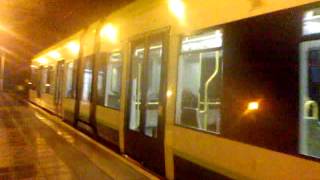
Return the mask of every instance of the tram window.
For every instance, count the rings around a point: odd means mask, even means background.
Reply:
[[[121,77],[122,69],[121,54],[118,52],[114,52],[116,53],[111,53],[108,58],[102,58],[99,62],[98,76],[97,80],[98,98],[98,103],[99,105],[113,108],[118,109],[120,108],[120,104],[121,84]]]
[[[41,90],[42,88],[41,92],[44,93],[49,93],[49,89],[50,91],[49,87],[50,85],[48,84],[49,76],[48,72],[48,68],[46,67],[47,68],[43,68],[42,71],[42,79],[41,77],[42,82],[41,83],[42,87]]]
[[[122,68],[121,57],[120,53],[114,53],[110,55],[107,67],[106,83],[106,87],[105,106],[106,106],[118,109],[120,108],[120,104],[121,84],[121,78]]]
[[[35,90],[36,90],[37,86],[37,69],[35,68],[31,68],[31,83],[33,84],[30,85],[30,89]]]
[[[179,63],[179,68],[177,96],[177,104],[176,123],[185,126],[212,132],[219,133],[221,116],[221,99],[222,77],[222,30],[217,30],[193,36],[187,36],[182,39],[181,52]]]
[[[136,131],[140,131],[140,111],[142,87],[142,78],[143,62],[145,50],[143,44],[136,46],[133,50],[131,66],[131,85],[130,106],[130,118],[129,129]]]
[[[73,98],[74,96],[74,71],[75,73],[74,68],[74,64],[75,63],[71,62],[69,63],[68,63],[66,67],[65,82],[66,82],[65,87],[65,97],[68,98]]]
[[[318,33],[320,33],[320,8],[316,8],[318,9],[315,9],[305,12],[303,22],[303,35],[310,35]]]
[[[82,101],[89,101],[91,100],[91,96],[92,80],[92,63],[90,58],[86,58],[84,62],[83,75],[83,82],[82,97]]]
[[[301,109],[300,114],[302,114],[300,121],[300,146],[299,150],[301,154],[320,158],[320,145],[319,141],[320,133],[320,118],[319,114],[320,96],[320,77],[319,79],[320,71],[320,40],[315,40],[311,41],[306,41],[301,44],[301,50],[300,75],[301,82],[300,87],[300,99],[302,100],[300,105]]]
[[[98,95],[97,103],[98,105],[105,106],[105,97],[106,79],[106,68],[107,60],[106,56],[101,56],[104,58],[99,59],[98,64],[98,69],[97,86],[97,97]]]
[[[47,82],[49,90],[49,94],[53,95],[55,90],[54,81],[54,68],[51,66],[49,66],[48,71],[48,82]]]
[[[147,72],[148,84],[146,99],[146,110],[145,127],[145,131],[144,131],[147,136],[153,137],[157,137],[158,122],[159,114],[158,116],[159,110],[158,112],[160,98],[159,96],[160,92],[161,78],[162,53],[162,41],[158,42],[155,42],[150,44],[148,57],[148,68]]]

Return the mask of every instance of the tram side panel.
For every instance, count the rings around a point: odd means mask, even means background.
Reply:
[[[302,10],[306,7],[300,7],[224,24],[201,30],[201,27],[209,27],[214,24],[205,18],[198,17],[194,14],[188,17],[190,21],[195,22],[195,35],[208,32],[213,29],[221,29],[223,33],[223,71],[223,89],[221,105],[221,131],[217,134],[204,128],[201,121],[196,121],[197,114],[191,111],[197,111],[197,106],[191,105],[197,103],[197,97],[189,102],[185,99],[183,103],[188,105],[183,111],[190,114],[183,117],[184,124],[177,120],[177,107],[175,112],[168,110],[167,114],[166,139],[167,176],[171,178],[175,177],[171,173],[183,169],[172,156],[179,157],[218,173],[235,178],[277,178],[281,177],[288,178],[311,178],[316,176],[316,172],[319,171],[319,164],[301,157],[298,150],[299,124],[299,42],[302,35]],[[170,63],[169,74],[180,74],[175,71],[181,69],[181,55],[172,55],[170,61],[179,61],[175,63]],[[272,6],[268,3],[262,4],[264,10],[272,11],[288,7],[275,2]],[[179,81],[172,77],[169,81],[168,91],[179,92]],[[246,111],[250,102],[258,102],[259,110],[248,114]],[[174,97],[170,97],[167,109],[173,109],[179,104]],[[244,10],[235,11],[225,18],[233,16],[238,13],[243,13],[235,19],[242,18],[246,6],[239,6]],[[172,46],[171,52],[181,48],[181,44]],[[190,71],[195,77],[198,70]],[[268,169],[271,163],[274,168],[270,172]],[[195,3],[194,7],[197,11],[201,9]],[[184,97],[192,97],[189,92]],[[208,76],[204,74],[198,79],[202,78]],[[183,67],[188,67],[185,61]],[[180,32],[173,32],[173,34],[180,34]],[[199,57],[194,56],[193,61]],[[215,20],[220,18],[216,15]],[[302,4],[308,2],[298,2]],[[203,109],[202,104],[199,109]],[[227,12],[228,8],[223,9]]]
[[[271,37],[270,41],[279,44],[279,50],[283,50],[290,55],[281,55],[277,51],[274,60],[270,48],[270,43],[265,43],[266,49],[256,46],[250,47],[250,42],[262,43],[270,39],[263,37],[258,41],[249,38],[251,33],[258,33],[260,37],[266,33],[260,27],[254,32],[255,26],[247,24],[245,29],[237,29],[237,23],[233,24],[236,30],[232,32],[232,23],[223,28],[219,26],[223,31],[224,43],[228,43],[223,51],[227,55],[222,57],[224,71],[223,76],[223,91],[227,91],[223,95],[221,110],[221,137],[209,133],[201,132],[202,128],[210,128],[219,126],[205,126],[201,121],[187,120],[188,116],[184,116],[184,122],[194,127],[183,127],[176,122],[176,100],[175,93],[179,85],[176,78],[180,52],[180,35],[185,34],[215,25],[298,5],[313,1],[292,1],[284,3],[279,1],[264,1],[258,6],[254,6],[248,2],[217,2],[205,0],[201,1],[188,1],[187,6],[186,24],[177,23],[173,16],[166,14],[166,18],[150,23],[146,23],[140,12],[132,16],[122,16],[128,18],[128,29],[128,36],[135,35],[142,31],[154,30],[170,24],[173,28],[170,35],[173,45],[170,50],[168,86],[167,90],[166,125],[165,131],[166,135],[165,147],[166,151],[166,174],[169,179],[174,179],[174,171],[181,169],[173,157],[179,157],[215,172],[233,177],[269,178],[288,177],[289,174],[292,178],[299,177],[311,178],[320,169],[319,164],[310,161],[265,149],[266,148],[293,154],[297,152],[297,134],[292,132],[297,131],[296,122],[298,115],[297,104],[291,110],[288,105],[282,106],[284,101],[297,102],[297,74],[293,69],[295,65],[289,59],[297,56],[297,50],[291,45],[295,42],[279,41],[291,35],[296,36],[295,25],[290,29],[293,18],[288,14],[288,20],[283,20],[290,25],[286,27],[276,23],[269,23],[274,20],[270,17],[266,24],[270,26],[283,27],[283,31],[278,31],[275,36],[278,40]],[[250,117],[256,120],[247,122],[248,118],[239,118],[239,114],[242,113],[248,102],[260,99],[260,97],[268,99],[261,106],[262,110],[272,110],[279,115],[275,118],[267,113]],[[110,111],[99,114],[97,109],[101,122],[113,115],[119,118],[119,124],[125,124],[124,112],[118,117]],[[146,11],[145,15],[151,17],[148,8],[155,7],[150,4],[146,5],[139,0],[132,10],[138,9]],[[193,111],[198,108],[191,107],[195,101],[182,102],[191,106],[183,110],[195,117]],[[273,79],[276,74],[266,74],[273,68],[280,69],[279,79]],[[220,59],[215,50],[214,53],[209,53],[207,59],[203,56],[204,65],[209,58]],[[274,121],[278,118],[288,120],[285,114],[289,117],[294,117],[293,124],[288,125],[291,121],[282,122]],[[167,4],[163,4],[154,12],[167,13]],[[210,72],[201,76],[199,82],[204,83],[205,78],[210,77]],[[214,104],[218,105],[220,103],[213,98],[208,106],[209,110]],[[205,93],[200,94],[200,103],[205,104]],[[117,14],[129,15],[136,11],[126,12],[129,8]],[[120,126],[120,139],[124,138],[123,131]],[[283,87],[283,83],[287,78],[291,81]],[[255,60],[259,62],[257,67],[251,65]],[[254,52],[265,53],[260,60],[260,54]],[[267,25],[261,24],[266,29],[271,29]],[[215,64],[208,64],[208,67],[215,67]],[[287,144],[281,144],[281,137],[285,137],[282,142]],[[192,65],[186,63],[185,66],[192,67]],[[117,126],[115,123],[106,126]],[[254,137],[256,132],[260,137]],[[296,97],[290,98],[294,93]],[[273,170],[268,171],[272,165]],[[236,94],[231,94],[234,89]],[[121,102],[126,102],[123,97]],[[276,129],[278,124],[281,129]],[[201,110],[205,106],[200,105]],[[265,143],[263,137],[267,137]],[[250,143],[255,146],[245,144]],[[208,95],[214,97],[214,94]],[[280,86],[284,91],[280,90]]]

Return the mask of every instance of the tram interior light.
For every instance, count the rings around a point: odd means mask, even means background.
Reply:
[[[52,58],[57,60],[61,58],[61,54],[57,51],[51,51],[51,53],[50,51],[48,55]]]
[[[42,65],[44,65],[48,63],[48,60],[45,58],[40,58],[36,60]]]
[[[193,36],[184,38],[182,43],[182,51],[185,52],[199,50],[222,47],[223,43],[223,34],[221,30],[215,30],[204,35],[198,36]]]
[[[320,9],[316,9],[308,11],[304,14],[303,25],[303,35],[309,35],[313,34],[318,33],[320,32]]]
[[[110,42],[115,43],[117,41],[118,31],[116,27],[110,23],[109,23],[104,26],[102,28],[100,32],[100,36],[103,38],[107,38]]]
[[[169,8],[172,13],[181,21],[183,22],[185,19],[185,6],[182,0],[169,0]]]
[[[305,13],[304,20],[309,20],[313,18],[314,16],[314,11],[309,11]]]
[[[71,53],[76,55],[77,54],[79,53],[80,47],[79,43],[75,42],[71,42],[67,44],[67,47]]]

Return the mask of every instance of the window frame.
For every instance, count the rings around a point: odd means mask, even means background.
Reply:
[[[222,60],[224,56],[224,28],[225,25],[219,25],[196,30],[190,33],[181,33],[178,38],[178,45],[176,51],[178,52],[176,58],[176,65],[175,63],[176,69],[176,73],[175,92],[174,96],[175,94],[174,100],[175,98],[174,107],[174,121],[173,125],[177,127],[178,127],[195,131],[206,134],[217,136],[223,136],[222,125],[224,112],[222,107],[223,105],[224,100],[224,95],[223,91],[224,87],[223,83],[224,65],[222,61],[221,66],[221,71],[222,75],[221,80],[221,109],[221,117],[219,131],[215,132],[201,129],[195,127],[182,124],[177,122],[177,104],[178,98],[177,91],[178,93],[179,72],[180,68],[179,70],[180,59],[182,55],[190,53],[190,52],[183,52],[182,50],[182,46],[183,38],[185,37],[203,34],[212,31],[219,30],[223,33],[222,39],[222,43],[221,47],[205,49],[206,50],[196,50],[191,52],[208,52],[216,51],[220,50],[222,53]]]

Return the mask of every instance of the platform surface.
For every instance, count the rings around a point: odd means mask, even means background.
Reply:
[[[95,142],[62,122],[57,118],[27,104],[17,100],[8,94],[0,93],[0,180],[5,179],[84,179],[96,180],[111,179],[158,179],[151,175],[138,166],[131,163],[121,156]]]

